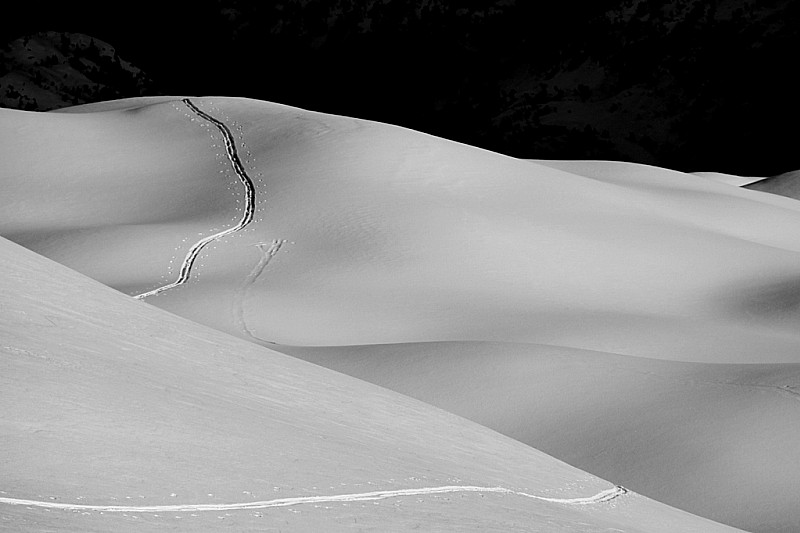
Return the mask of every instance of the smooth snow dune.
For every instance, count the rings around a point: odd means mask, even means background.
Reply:
[[[779,195],[795,199],[796,200],[800,199],[800,170],[788,172],[765,179],[761,181],[746,185],[747,189]]]
[[[690,174],[700,177],[706,178],[739,187],[752,184],[759,181],[766,179],[765,177],[760,177],[740,176],[731,174],[716,172],[693,172]]]
[[[149,303],[246,339],[294,345],[336,345],[466,340],[541,343],[664,359],[709,362],[800,362],[800,277],[800,206],[794,200],[752,192],[664,169],[599,162],[572,164],[522,161],[393,126],[243,99],[193,97],[189,102],[230,129],[238,156],[255,186],[256,212],[251,225],[208,244],[199,255],[186,282],[146,299]],[[240,222],[246,194],[227,152],[222,130],[178,99],[139,107],[125,100],[117,104],[125,109],[79,113],[39,114],[3,111],[0,233],[15,241],[133,296],[175,283],[192,245]],[[283,245],[258,275],[252,276],[273,241]]]
[[[796,364],[704,364],[663,361],[550,346],[502,343],[449,342],[435,343],[314,348],[304,347],[278,347],[282,351],[303,359],[395,390],[475,421],[575,465],[670,505],[754,532],[800,532],[800,463],[796,444],[800,441],[800,365]]]
[[[82,104],[69,107],[51,110],[50,113],[81,113],[94,112],[115,111],[135,108],[139,108],[162,103],[178,101],[182,99],[181,97],[171,96],[150,96],[148,97],[137,97],[115,100]]]
[[[427,531],[734,531],[730,529],[631,493],[476,424],[404,396],[254,345],[136,301],[0,238],[0,355],[0,525],[9,531],[177,531],[248,530],[330,531],[361,530],[402,531],[421,528]]]
[[[74,114],[58,113],[28,113],[0,110],[2,121],[0,145],[3,152],[0,179],[0,231],[4,236],[57,259],[86,274],[112,285],[136,283],[146,286],[166,278],[177,265],[171,263],[197,234],[228,224],[234,219],[238,197],[232,192],[239,182],[233,177],[226,179],[224,150],[206,129],[196,126],[177,103],[154,106],[134,107],[111,113]]]

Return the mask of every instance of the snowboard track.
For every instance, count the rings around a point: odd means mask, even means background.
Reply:
[[[236,174],[245,188],[245,199],[244,208],[241,220],[235,225],[222,231],[206,237],[196,242],[188,251],[181,265],[176,281],[149,291],[133,296],[136,299],[143,299],[177,287],[188,282],[191,276],[191,271],[200,253],[208,244],[239,231],[251,223],[255,216],[256,202],[256,190],[254,182],[247,173],[238,154],[232,132],[223,122],[203,111],[188,98],[180,100],[196,115],[214,125],[221,133],[223,137],[227,156]]]
[[[0,497],[0,504],[73,511],[88,511],[116,513],[194,512],[205,511],[220,511],[253,510],[308,504],[369,501],[374,501],[407,496],[419,496],[454,493],[491,493],[516,496],[564,505],[589,505],[609,502],[629,493],[627,489],[618,485],[588,497],[566,498],[557,498],[535,495],[502,487],[489,487],[462,485],[427,487],[377,491],[347,494],[294,497],[240,503],[222,504],[188,504],[135,506],[72,504]]]

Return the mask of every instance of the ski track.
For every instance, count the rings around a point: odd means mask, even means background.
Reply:
[[[235,302],[235,321],[242,332],[251,340],[257,343],[277,344],[274,342],[265,340],[255,336],[246,323],[245,312],[244,307],[248,288],[254,283],[281,248],[288,241],[284,240],[275,239],[268,247],[266,243],[261,243],[255,244],[262,253],[262,257],[245,279],[238,292]]]
[[[319,503],[373,501],[406,496],[418,496],[453,493],[492,493],[518,496],[553,503],[569,505],[589,505],[609,502],[630,492],[623,487],[616,486],[588,497],[568,498],[556,498],[534,495],[501,487],[490,487],[453,485],[451,486],[427,487],[367,492],[361,493],[282,498],[270,500],[227,504],[184,504],[153,506],[130,506],[71,504],[0,497],[0,504],[75,511],[91,511],[117,513],[138,512],[142,513],[251,510]]]
[[[239,157],[234,141],[233,135],[229,128],[222,122],[198,108],[189,98],[185,98],[181,101],[196,115],[216,126],[223,136],[227,156],[235,172],[245,188],[245,200],[244,211],[241,219],[235,226],[201,239],[192,246],[187,253],[181,265],[178,277],[176,281],[149,291],[133,296],[136,299],[141,299],[158,294],[186,283],[190,279],[192,267],[203,248],[212,242],[241,230],[254,220],[256,201],[255,184],[247,173]]]

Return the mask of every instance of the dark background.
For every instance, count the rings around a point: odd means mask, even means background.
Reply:
[[[186,7],[148,0],[134,3],[17,5],[17,13],[0,19],[0,106],[37,110],[121,97],[157,94],[239,96],[268,100],[315,110],[394,123],[518,157],[558,159],[615,159],[653,164],[686,171],[709,170],[763,176],[800,169],[800,157],[795,132],[800,114],[795,78],[800,48],[800,2],[793,0],[595,0],[591,2],[518,0],[289,0],[270,2],[199,0]],[[57,32],[38,39],[34,35],[44,31]],[[75,34],[92,36],[89,45]]]

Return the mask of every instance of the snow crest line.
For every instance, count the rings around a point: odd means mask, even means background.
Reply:
[[[451,486],[429,487],[379,491],[350,494],[298,497],[230,504],[184,504],[153,506],[128,506],[71,504],[0,497],[0,504],[78,511],[119,512],[177,512],[251,510],[291,506],[304,504],[346,502],[372,501],[405,496],[419,496],[450,493],[468,492],[479,493],[494,493],[524,497],[552,503],[571,505],[589,505],[609,502],[630,492],[622,486],[616,486],[589,497],[569,498],[554,498],[534,495],[501,487],[488,487],[455,485]]]
[[[216,126],[223,136],[227,156],[235,172],[244,186],[245,190],[245,198],[244,211],[241,219],[235,226],[201,239],[192,246],[187,253],[181,265],[178,277],[176,281],[149,291],[133,296],[136,299],[141,299],[158,294],[186,283],[190,278],[192,268],[199,254],[205,246],[214,241],[234,233],[244,228],[254,219],[256,203],[255,199],[256,191],[254,183],[247,173],[239,157],[234,141],[234,137],[230,130],[224,123],[201,110],[189,98],[185,98],[181,101],[195,114]]]

